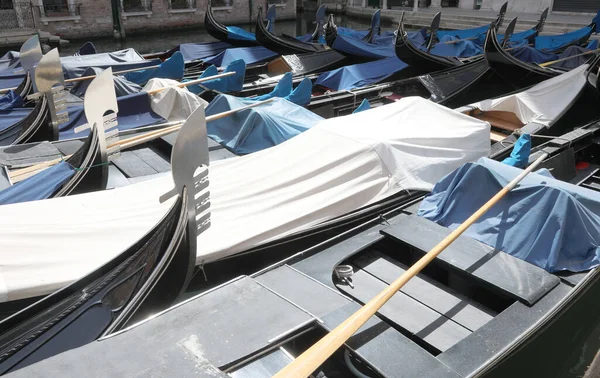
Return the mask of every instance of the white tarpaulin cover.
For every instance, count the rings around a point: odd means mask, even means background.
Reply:
[[[141,90],[147,92],[166,87],[170,87],[151,96],[151,106],[153,111],[170,122],[177,121],[182,121],[188,118],[194,110],[196,110],[201,104],[208,105],[208,103],[196,95],[190,92],[185,88],[175,87],[181,83],[170,79],[155,78],[149,80],[147,84]]]
[[[410,97],[391,104],[348,116],[323,121],[309,130],[277,146],[252,154],[217,162],[210,167],[211,227],[198,238],[197,263],[213,261],[282,237],[381,200],[406,189],[430,190],[438,180],[464,163],[489,154],[489,124],[420,98]],[[167,176],[126,187],[107,191],[12,205],[0,206],[0,300],[10,300],[48,293],[84,275],[124,250],[155,225],[166,212],[169,204],[159,204],[157,198],[172,187],[171,177]]]
[[[562,114],[577,97],[585,87],[586,83],[586,71],[589,65],[585,64],[570,71],[542,82],[525,91],[515,94],[495,99],[490,99],[469,105],[464,108],[470,108],[474,107],[484,111],[505,111],[514,113],[523,124],[534,122],[542,125],[549,126]]]

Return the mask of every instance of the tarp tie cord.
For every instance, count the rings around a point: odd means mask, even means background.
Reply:
[[[386,218],[385,218],[383,214],[380,214],[379,217],[381,220],[383,222],[388,225],[390,225],[390,224]]]
[[[208,281],[206,273],[204,269],[204,262],[202,262],[198,267],[199,269],[194,272],[191,279],[192,279],[196,276],[198,272],[202,271],[205,281],[206,282]]]
[[[89,169],[96,167],[108,165],[111,163],[109,162],[104,162],[102,163],[101,163],[89,166],[90,167],[86,167],[74,168],[75,171],[81,171]]]

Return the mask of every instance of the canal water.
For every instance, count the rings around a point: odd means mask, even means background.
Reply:
[[[539,354],[538,349],[540,345],[535,343],[518,355],[518,362],[508,363],[511,367],[522,366],[522,371],[518,372],[512,371],[508,372],[502,369],[489,373],[488,378],[500,378],[508,376],[536,376],[569,378],[582,376],[600,346],[600,316],[597,325],[590,321],[576,331],[572,331],[568,334],[554,335],[545,335],[546,342],[556,344],[557,353],[560,349],[559,355],[546,356],[551,359],[561,359],[563,368],[551,373],[545,372],[541,375],[535,374],[544,370],[540,365],[532,361],[539,361]],[[202,28],[175,30],[168,32],[129,35],[125,41],[118,42],[110,38],[91,40],[99,52],[109,52],[131,47],[143,54],[165,51],[184,43],[216,41]],[[299,13],[297,20],[287,21],[276,21],[275,32],[291,35],[304,35],[314,30],[314,12]],[[371,23],[366,19],[354,19],[343,16],[336,15],[336,25],[359,29],[367,29]],[[80,46],[88,40],[72,40],[69,46],[61,49],[61,55],[69,55],[75,53]],[[249,31],[254,31],[254,24],[238,25]],[[566,354],[563,348],[557,348],[562,343],[568,345],[570,350]],[[384,25],[385,30],[391,29],[396,25]],[[578,320],[572,319],[573,323]]]
[[[135,34],[128,35],[126,40],[121,42],[116,41],[112,38],[94,39],[92,40],[98,52],[109,52],[131,47],[140,53],[145,54],[165,51],[173,48],[180,44],[187,43],[216,41],[201,27],[193,29],[175,30],[168,32]],[[297,20],[276,20],[275,25],[275,33],[279,34],[283,33],[294,36],[306,34],[314,30],[315,13],[307,11],[299,14]],[[353,19],[340,15],[335,15],[336,25],[351,27],[357,29],[367,29],[370,25],[370,20],[366,19]],[[70,55],[76,52],[81,45],[88,40],[71,40],[69,46],[61,48],[61,55]],[[255,27],[255,24],[243,24],[238,26],[253,32]],[[393,27],[389,25],[390,30]]]

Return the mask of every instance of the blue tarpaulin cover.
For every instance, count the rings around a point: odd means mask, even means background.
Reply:
[[[47,199],[74,175],[75,170],[68,162],[64,161],[36,174],[10,187],[0,191],[0,205],[10,204],[24,202]]]
[[[282,98],[287,96],[292,93],[293,87],[293,80],[291,72],[286,72],[281,78],[278,82],[274,89],[270,92],[266,94],[261,95],[251,98],[257,101],[263,101],[275,97],[280,97]]]
[[[181,52],[185,62],[189,62],[193,61],[202,60],[209,57],[213,57],[224,51],[232,47],[229,43],[219,41],[219,42],[190,43],[182,44],[172,50],[172,54],[177,51]]]
[[[22,68],[8,68],[0,71],[0,89],[12,88],[16,88],[22,83],[25,78],[25,74]]]
[[[310,103],[312,92],[312,83],[310,79],[304,78],[298,86],[293,90],[293,81],[291,72],[286,72],[282,77],[272,91],[266,94],[249,98],[245,98],[245,100],[262,101],[272,98],[284,98],[290,102],[303,106]]]
[[[94,44],[93,43],[88,41],[80,47],[76,53],[74,54],[75,56],[96,54],[98,52],[97,51]]]
[[[519,138],[515,144],[512,151],[510,156],[502,161],[505,164],[513,166],[519,168],[525,168],[528,164],[530,154],[531,150],[531,136],[528,134],[522,134]]]
[[[589,50],[593,50],[598,49],[598,48],[600,44],[600,40],[596,39],[592,40],[591,40],[585,48]]]
[[[89,67],[96,67],[105,69],[112,66],[114,72],[131,69],[159,65],[162,61],[159,59],[146,60],[133,49],[126,49],[109,53],[104,53],[88,55],[61,57],[61,62],[65,76],[68,79],[82,76],[83,72]]]
[[[457,41],[458,39],[454,37],[448,36],[444,36],[440,42],[435,44],[429,51],[432,54],[440,56],[451,57],[459,57],[463,58],[470,57],[483,54],[483,51],[481,47],[472,41],[467,40],[463,40],[458,42],[452,43],[446,43],[448,42]]]
[[[437,30],[437,36],[440,40],[445,37],[448,36],[454,37],[458,39],[462,39],[477,38],[481,35],[485,35],[489,29],[489,25],[485,25],[478,27],[469,29],[461,30]]]
[[[511,55],[524,62],[530,63],[534,63],[538,64],[556,60],[559,58],[556,54],[541,51],[529,46],[524,46],[522,47],[515,48],[510,51]]]
[[[0,111],[0,131],[5,129],[15,124],[23,119],[28,115],[29,115],[33,108],[16,108],[9,110],[4,110]]]
[[[363,111],[368,110],[371,108],[369,101],[365,98],[361,103],[353,112],[353,114],[358,113]]]
[[[116,96],[119,97],[128,95],[138,93],[142,90],[141,86],[127,80],[123,77],[118,75],[113,75],[113,79]],[[89,86],[93,80],[82,80],[74,83],[73,87],[71,89],[71,93],[79,97],[83,98]],[[89,76],[101,74],[100,73],[105,70],[98,68],[94,67],[90,67],[84,71],[83,76]]]
[[[577,46],[569,46],[565,51],[558,56],[559,59],[563,59],[569,57],[573,57],[553,64],[549,67],[556,68],[560,68],[566,70],[570,70],[580,66],[585,63],[591,58],[595,56],[593,53],[581,55],[585,53],[596,49],[598,47],[594,47],[593,49],[584,48]]]
[[[372,43],[368,43],[358,39],[338,34],[333,44],[332,48],[342,53],[357,56],[373,59],[383,59],[383,58],[395,56],[394,46],[392,44],[382,45]]]
[[[161,78],[177,80],[183,78],[185,67],[184,58],[180,52],[175,52],[171,57],[159,64],[159,67],[157,68],[126,73],[123,76],[129,81],[137,84],[143,86],[152,78]]]
[[[292,103],[302,106],[308,105],[310,102],[312,94],[312,81],[308,78],[305,77],[295,89],[289,95],[285,97],[286,100]]]
[[[281,98],[277,98],[271,102],[257,107],[244,110],[227,117],[207,123],[208,134],[211,138],[237,154],[247,154],[262,150],[279,144],[305,131],[320,122],[323,118],[300,106]],[[242,99],[227,95],[219,95],[210,103],[206,109],[207,116],[253,104],[256,100]]]
[[[559,35],[552,35],[536,36],[534,46],[537,49],[551,51],[561,48],[588,35],[592,31],[591,27],[585,27],[575,31]]]
[[[595,28],[594,33],[599,33],[600,31],[600,10],[599,10],[596,16],[593,18],[592,23],[596,24],[595,25]]]
[[[204,59],[205,62],[220,67],[229,65],[233,61],[240,59],[244,61],[248,65],[268,60],[278,55],[278,54],[261,46],[256,46],[252,47],[230,48],[214,56]]]
[[[228,38],[235,39],[235,40],[252,41],[256,41],[255,34],[236,26],[227,26],[226,28],[228,32]]]
[[[347,66],[323,73],[317,79],[315,84],[334,90],[347,90],[372,84],[377,83],[408,66],[403,62],[394,56],[389,58],[379,60],[360,64],[356,64]]]
[[[10,90],[5,94],[0,97],[0,110],[6,111],[11,110],[17,108],[21,108],[23,105],[23,98],[12,90]]]
[[[146,92],[140,92],[140,93],[117,98],[118,106],[118,130],[126,130],[165,122],[167,121],[153,111],[150,104],[150,98]],[[79,137],[86,137],[89,133],[89,128],[77,133],[74,132],[74,128],[87,123],[83,108],[82,106],[73,106],[68,108],[69,120],[70,121],[60,126],[59,137],[60,140]]]
[[[212,80],[201,83],[202,87],[197,84],[193,84],[186,87],[191,93],[199,94],[205,91],[204,87],[209,88],[222,93],[235,92],[242,90],[244,82],[244,78],[246,69],[246,63],[242,60],[236,60],[227,66],[223,73],[235,72],[235,75]],[[209,77],[219,74],[217,69],[213,64],[197,78]]]
[[[575,272],[588,270],[600,265],[600,193],[560,181],[551,177],[546,169],[541,172],[528,174],[520,184],[502,199],[467,230],[465,234],[490,246],[536,265],[550,272],[565,270]],[[476,163],[467,163],[437,183],[430,195],[425,198],[417,214],[453,230],[518,175],[522,170],[483,157]]]

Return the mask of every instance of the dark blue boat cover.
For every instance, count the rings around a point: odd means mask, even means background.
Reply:
[[[534,48],[542,50],[553,51],[561,48],[580,39],[585,37],[592,32],[591,27],[587,26],[575,31],[559,35],[553,35],[537,36],[535,39]]]
[[[161,78],[179,80],[183,78],[185,67],[184,58],[180,52],[175,52],[171,57],[159,64],[158,68],[149,69],[126,73],[123,76],[129,81],[137,84],[143,86],[152,78]]]
[[[265,61],[277,56],[278,54],[261,46],[255,46],[253,47],[230,48],[214,56],[204,59],[204,62],[220,67],[228,65],[234,61],[240,59],[244,61],[248,65]]]
[[[343,27],[337,27],[337,34],[339,35],[348,36],[357,39],[361,39],[365,37],[369,33],[369,29],[363,30],[356,30],[351,28]]]
[[[64,161],[36,174],[10,187],[0,191],[0,205],[10,204],[47,199],[54,193],[74,175],[75,169],[68,162]]]
[[[475,40],[479,39],[483,34],[484,38],[490,26],[488,25],[484,25],[479,27],[469,29],[461,30],[437,30],[437,36],[440,41],[445,37],[448,36],[461,40],[466,39],[471,39]]]
[[[278,97],[282,98],[287,96],[292,93],[293,87],[293,78],[291,72],[287,72],[280,78],[275,87],[271,92],[251,98],[257,101],[263,101],[274,97]]]
[[[3,55],[0,59],[0,70],[4,70],[8,68],[16,68],[21,67],[20,60],[20,53],[17,51],[9,51]]]
[[[371,107],[369,102],[365,97],[361,103],[353,112],[353,114],[361,112],[367,110],[371,109]]]
[[[457,37],[445,36],[437,43],[431,48],[429,52],[434,55],[449,57],[456,57],[465,58],[483,54],[483,49],[478,45],[472,41],[468,40],[464,40],[458,41]],[[457,41],[459,42],[449,43],[453,41]]]
[[[22,83],[25,78],[25,74],[22,68],[6,68],[0,72],[0,89],[12,88],[16,88]]]
[[[577,46],[570,46],[562,53],[558,56],[560,60],[561,59],[572,57],[571,59],[564,60],[557,63],[551,65],[550,67],[555,68],[560,68],[566,70],[570,70],[575,68],[587,62],[591,58],[595,56],[591,52],[590,54],[580,55],[594,50],[598,48],[596,46],[592,49],[584,48]]]
[[[185,62],[190,62],[194,61],[203,60],[209,57],[213,57],[224,51],[232,46],[228,43],[219,41],[219,42],[190,43],[182,44],[171,50],[171,53],[178,51],[182,54]]]
[[[241,91],[243,87],[246,68],[246,63],[242,60],[236,60],[229,64],[224,71],[224,73],[235,72],[235,75],[212,80],[199,84],[193,84],[186,87],[191,93],[199,94],[205,91],[204,87],[223,93],[234,92]],[[198,78],[198,79],[206,77],[214,76],[218,74],[218,70],[214,65],[210,65]],[[184,80],[188,82],[192,80]]]
[[[15,108],[8,110],[0,110],[0,131],[1,131],[15,124],[25,118],[34,108]]]
[[[559,56],[555,54],[541,51],[529,46],[522,46],[510,50],[510,54],[523,62],[539,64],[555,60],[559,59]]]
[[[118,105],[118,130],[127,130],[150,125],[167,122],[164,118],[153,112],[150,103],[150,98],[146,92],[142,92],[135,94],[121,97],[117,99]],[[75,127],[86,124],[87,120],[82,106],[73,106],[68,108],[69,118],[69,122],[60,126],[59,140],[74,138],[84,137],[89,134],[89,128],[77,133],[74,132]]]
[[[131,69],[159,65],[162,61],[159,59],[146,60],[132,48],[108,53],[103,53],[90,55],[61,57],[61,61],[66,79],[82,76],[83,72],[89,67],[107,68],[112,67],[114,72]]]
[[[236,26],[227,26],[226,28],[228,32],[228,38],[235,39],[233,40],[250,41],[256,41],[256,39],[255,34]]]
[[[593,18],[592,23],[595,24],[595,28],[594,33],[600,33],[600,10],[599,10],[596,16]]]
[[[324,119],[303,107],[277,97],[274,101],[263,105],[238,112],[231,116],[209,122],[207,126],[209,136],[216,141],[237,154],[247,154],[262,150],[279,144],[305,131]],[[207,116],[253,104],[255,100],[239,98],[227,95],[219,95],[210,103],[206,109]]]
[[[371,59],[381,59],[396,56],[393,43],[385,44],[368,43],[358,39],[338,34],[335,39],[332,48],[341,53],[349,55],[363,57]]]
[[[578,272],[588,270],[600,264],[600,193],[554,179],[546,169],[526,176],[520,184],[502,199],[464,233],[490,246],[536,265],[550,272],[567,271]],[[417,214],[453,230],[509,182],[523,171],[493,160],[482,158],[476,163],[467,163],[437,183],[430,195],[425,198]]]
[[[23,105],[23,98],[12,90],[10,90],[5,94],[0,97],[0,110],[5,111],[11,110],[17,108],[21,108]]]
[[[600,44],[600,40],[596,39],[592,39],[585,48],[589,50],[593,50],[598,49],[598,48]]]
[[[379,60],[360,64],[356,64],[347,66],[323,73],[317,79],[315,84],[334,90],[349,90],[380,82],[385,79],[408,66],[403,62],[394,56],[389,58]]]
[[[120,97],[132,94],[139,93],[143,88],[139,85],[134,83],[127,80],[123,77],[118,75],[113,75],[113,79],[116,96]],[[89,86],[93,80],[84,80],[82,81],[75,82],[70,92],[76,96],[83,98]],[[105,70],[98,68],[94,67],[90,67],[84,71],[83,76],[89,76],[101,74],[100,73]]]
[[[78,49],[78,51],[74,54],[75,56],[88,55],[92,55],[97,53],[97,51],[94,44],[93,43],[88,41]]]

